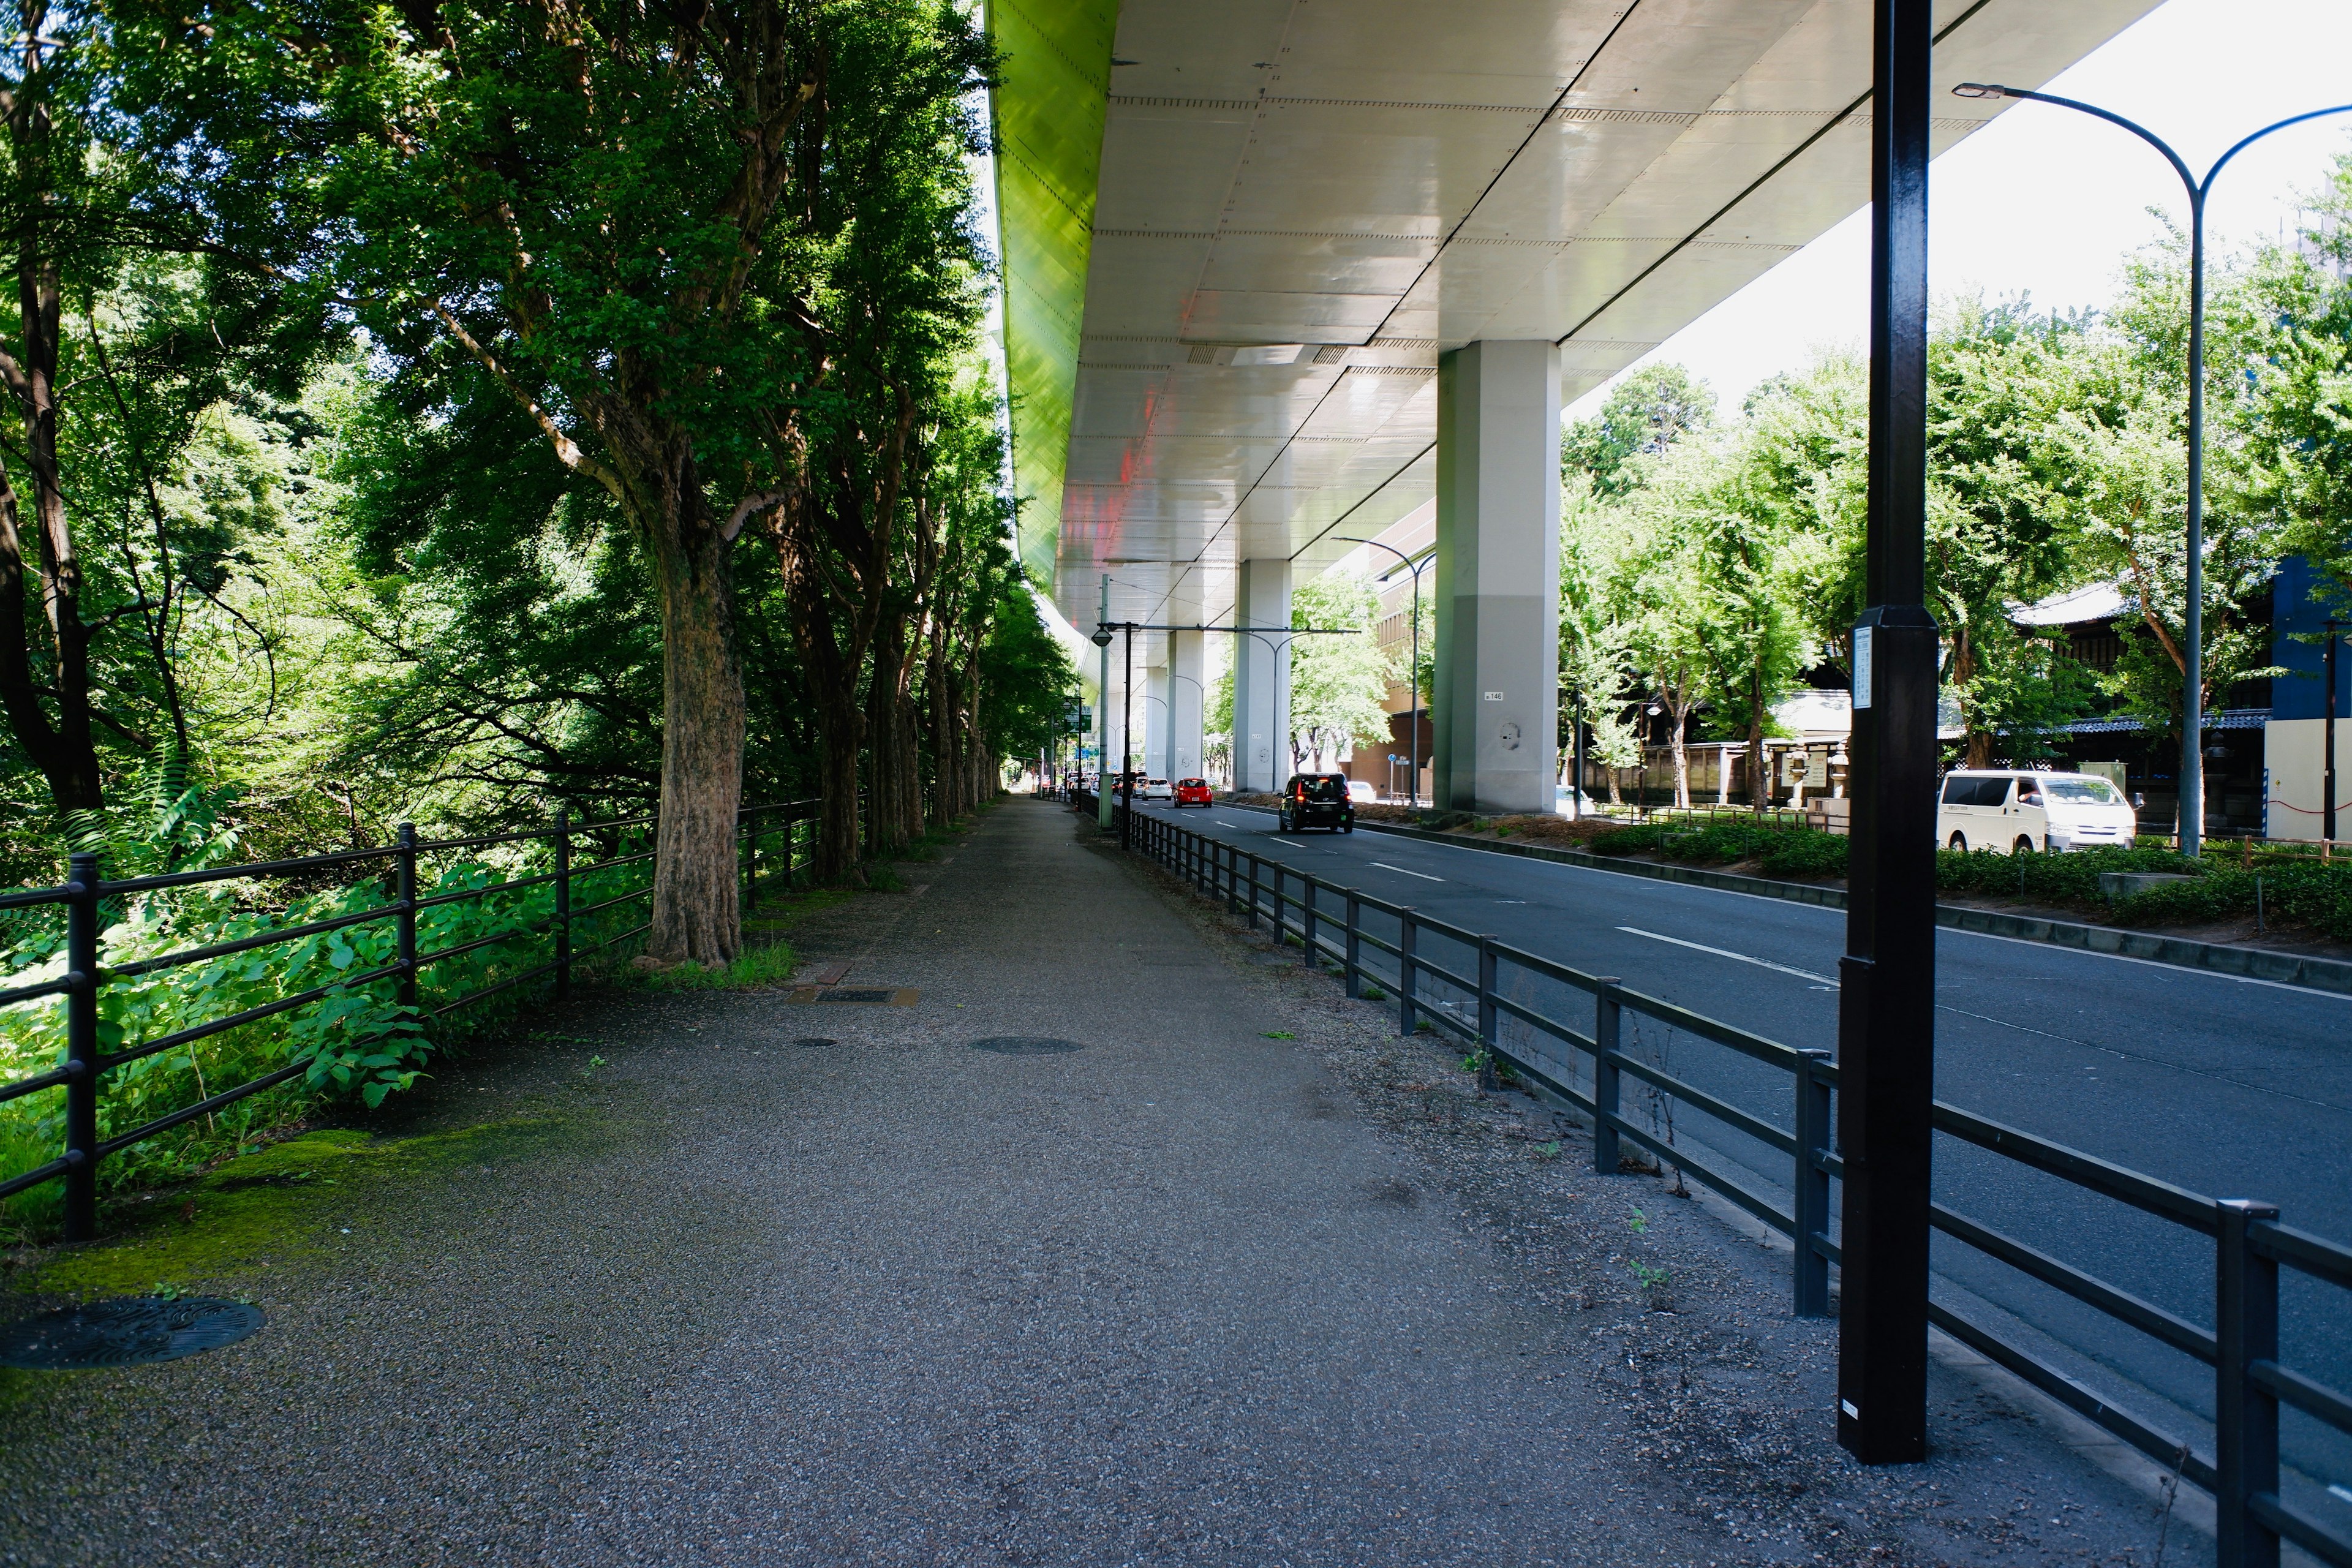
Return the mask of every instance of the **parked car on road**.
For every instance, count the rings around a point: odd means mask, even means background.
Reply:
[[[1212,788],[1206,778],[1192,777],[1175,780],[1172,792],[1172,805],[1180,808],[1186,805],[1196,805],[1206,807],[1213,804]]]
[[[1936,833],[1938,845],[1957,850],[1987,849],[2000,853],[2061,852],[2109,845],[2130,846],[2137,827],[2135,805],[2107,779],[2093,774],[2043,770],[1956,770],[1945,777],[1938,797]]]
[[[1347,790],[1350,802],[1362,803],[1377,803],[1380,797],[1377,788],[1369,781],[1352,779],[1348,782]]]
[[[1285,785],[1278,812],[1278,831],[1287,834],[1299,832],[1309,826],[1325,827],[1336,832],[1352,833],[1354,805],[1349,795],[1347,776],[1336,773],[1308,774],[1294,774]]]

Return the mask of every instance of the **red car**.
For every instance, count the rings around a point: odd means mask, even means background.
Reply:
[[[1172,805],[1178,808],[1190,805],[1207,806],[1213,805],[1212,787],[1203,777],[1178,779],[1173,785]]]

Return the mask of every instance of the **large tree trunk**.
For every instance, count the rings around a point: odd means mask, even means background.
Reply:
[[[10,107],[6,124],[28,206],[18,218],[16,263],[21,340],[13,351],[0,347],[0,375],[17,407],[24,432],[23,454],[32,484],[40,596],[53,660],[48,681],[42,681],[30,656],[31,629],[24,609],[25,569],[17,492],[0,471],[0,699],[15,738],[45,779],[58,812],[95,809],[101,805],[100,773],[94,744],[89,668],[89,630],[82,616],[80,564],[67,519],[58,453],[58,415],[56,382],[59,348],[60,280],[39,216],[49,182],[50,117],[41,94],[27,88]],[[31,63],[44,12],[28,7],[25,26],[28,79],[40,68]],[[45,685],[53,692],[57,717],[53,725],[39,700]]]
[[[966,811],[975,811],[984,802],[992,798],[994,791],[985,774],[992,770],[992,760],[988,754],[981,719],[980,628],[975,626],[966,658],[966,678],[964,683],[966,741],[963,747],[966,775]]]
[[[734,637],[730,545],[702,512],[698,486],[690,461],[670,467],[678,480],[663,500],[665,518],[653,541],[663,616],[665,701],[662,784],[649,952],[658,959],[714,964],[730,962],[740,951],[737,843],[746,721],[740,667]]]
[[[910,842],[921,837],[925,829],[925,812],[922,799],[919,758],[919,723],[909,683],[903,683],[894,703],[898,737],[896,757],[899,774],[897,792],[902,839]]]
[[[1750,716],[1748,732],[1747,770],[1751,796],[1751,811],[1760,818],[1767,806],[1767,790],[1764,771],[1765,711],[1762,698],[1761,672],[1753,675],[1751,685]]]
[[[830,690],[820,689],[818,706],[820,722],[819,771],[820,814],[813,866],[814,878],[821,884],[836,883],[849,877],[859,860],[858,763],[863,716],[851,694],[837,688]]]
[[[936,629],[929,642],[926,661],[925,702],[932,769],[930,812],[934,826],[943,832],[955,821],[955,772],[952,716],[943,629]]]

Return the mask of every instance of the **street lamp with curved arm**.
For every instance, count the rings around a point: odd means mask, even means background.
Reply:
[[[2113,111],[2065,97],[1997,84],[1967,82],[1951,89],[1956,96],[1971,99],[2011,98],[2063,107],[2103,120],[2136,135],[2158,151],[2181,179],[2189,197],[2191,216],[2190,325],[2188,355],[2188,443],[2184,710],[2180,773],[2179,848],[2184,856],[2199,854],[2202,832],[2202,533],[2204,264],[2205,203],[2217,175],[2241,151],[2268,135],[2307,121],[2352,111],[2352,103],[2310,110],[2267,125],[2243,137],[2221,153],[2200,181],[2177,152],[2149,130]]]
[[[1412,662],[1410,667],[1411,709],[1409,730],[1411,747],[1411,797],[1414,807],[1419,805],[1420,755],[1419,751],[1419,614],[1422,572],[1434,563],[1433,550],[1416,561],[1402,551],[1375,540],[1339,535],[1341,541],[1379,548],[1397,556],[1402,566],[1411,572],[1413,583],[1412,622]]]

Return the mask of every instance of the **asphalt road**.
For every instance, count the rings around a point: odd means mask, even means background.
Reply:
[[[2336,1238],[2352,1237],[2352,997],[1946,929],[1937,940],[1937,1098],[2204,1194],[2276,1202],[2285,1222]],[[1149,811],[1276,862],[1511,944],[1795,1047],[1833,1047],[1843,911],[1371,833],[1279,835],[1271,816],[1230,806],[1173,810],[1156,804]],[[1943,1137],[1936,1150],[1938,1201],[2189,1319],[2211,1325],[2212,1260],[2209,1239]],[[2207,1447],[2213,1394],[2210,1370],[1938,1235],[1937,1297],[1965,1315],[2030,1341],[2144,1415]],[[1785,1077],[1685,1034],[1664,1039],[1654,1026],[1628,1049],[1786,1128],[1790,1097]],[[2289,1274],[2283,1306],[2286,1359],[2340,1388],[2352,1387],[2352,1302]],[[2298,1468],[2315,1480],[2306,1500],[2352,1527],[2352,1499],[2320,1490],[2331,1483],[2352,1492],[2352,1445],[2291,1414],[2284,1437]],[[1787,1189],[1787,1158],[1682,1110],[1675,1132],[1738,1162],[1760,1184]],[[1590,1003],[1556,989],[1520,998],[1590,1029]],[[1628,1114],[1641,1113],[1629,1079]]]

